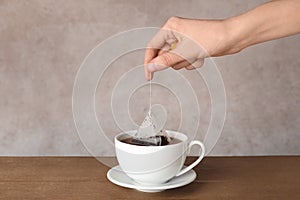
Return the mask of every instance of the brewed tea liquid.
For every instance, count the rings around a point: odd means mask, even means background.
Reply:
[[[182,142],[182,141],[176,138],[173,138],[171,137],[168,139],[163,136],[156,136],[148,138],[143,138],[129,137],[122,140],[121,141],[125,143],[134,145],[143,146],[162,146],[176,144]]]

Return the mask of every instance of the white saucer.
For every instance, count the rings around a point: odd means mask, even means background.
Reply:
[[[110,169],[107,173],[107,177],[111,182],[115,184],[123,187],[135,189],[144,192],[159,192],[164,190],[171,189],[183,186],[188,184],[195,180],[196,176],[196,172],[193,170],[191,170],[180,176],[176,177],[165,183],[160,185],[143,185],[134,181],[123,172],[119,165]]]

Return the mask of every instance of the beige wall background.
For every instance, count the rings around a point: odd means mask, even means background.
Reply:
[[[222,1],[216,0],[209,1],[197,0],[188,1],[172,0],[161,1],[157,0],[149,1],[130,0],[126,1],[102,1],[90,0],[80,1],[66,0],[60,1],[42,0],[19,1],[15,0],[0,0],[0,151],[0,155],[89,155],[77,135],[72,115],[72,89],[76,73],[83,59],[94,46],[112,35],[133,28],[149,26],[159,27],[170,17],[175,15],[183,17],[200,18],[225,18],[244,12],[264,2],[260,0],[243,1],[237,0]],[[227,93],[227,116],[223,132],[211,155],[300,155],[300,108],[299,104],[300,98],[300,35],[297,35],[251,47],[238,54],[214,59],[222,75]],[[105,94],[109,94],[115,82],[124,72],[137,64],[142,64],[143,52],[139,50],[121,58],[113,64],[97,90],[96,98],[101,98]],[[207,128],[209,117],[209,97],[203,81],[192,72],[181,72],[193,82],[203,115],[200,121],[199,140]],[[155,101],[165,106],[169,116],[167,126],[175,129],[180,121],[178,114],[179,110],[178,105],[170,93],[162,88],[157,87],[154,92]],[[101,117],[104,128],[110,139],[118,130],[106,105],[109,101],[109,96],[97,102],[97,114]],[[137,123],[141,121],[147,109],[147,97],[143,95],[148,89],[143,88],[134,94],[130,106],[133,118]],[[103,155],[111,155],[113,149],[103,149]],[[189,123],[195,123],[196,118]]]

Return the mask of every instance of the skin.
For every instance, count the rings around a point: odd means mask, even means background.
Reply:
[[[300,33],[300,0],[278,0],[266,3],[241,15],[226,19],[220,20],[212,20],[190,19],[175,17],[171,17],[147,45],[144,61],[145,67],[145,76],[146,80],[151,80],[154,72],[162,70],[171,67],[176,70],[184,68],[191,70],[202,66],[205,58],[227,55],[236,53],[252,45]],[[194,48],[196,43],[199,48]]]

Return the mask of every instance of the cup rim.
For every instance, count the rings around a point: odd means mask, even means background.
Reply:
[[[133,144],[129,144],[124,142],[120,140],[120,137],[126,134],[128,135],[132,135],[138,130],[130,130],[128,131],[124,131],[120,133],[115,136],[115,141],[116,141],[124,145],[128,145],[133,147],[142,148],[165,148],[169,146],[169,147],[174,146],[180,145],[188,140],[188,138],[184,133],[176,131],[170,130],[165,130],[168,134],[175,135],[177,135],[174,137],[179,140],[180,140],[180,142],[173,144],[166,145],[162,146],[141,146]],[[181,138],[176,137],[178,135],[180,135]]]

